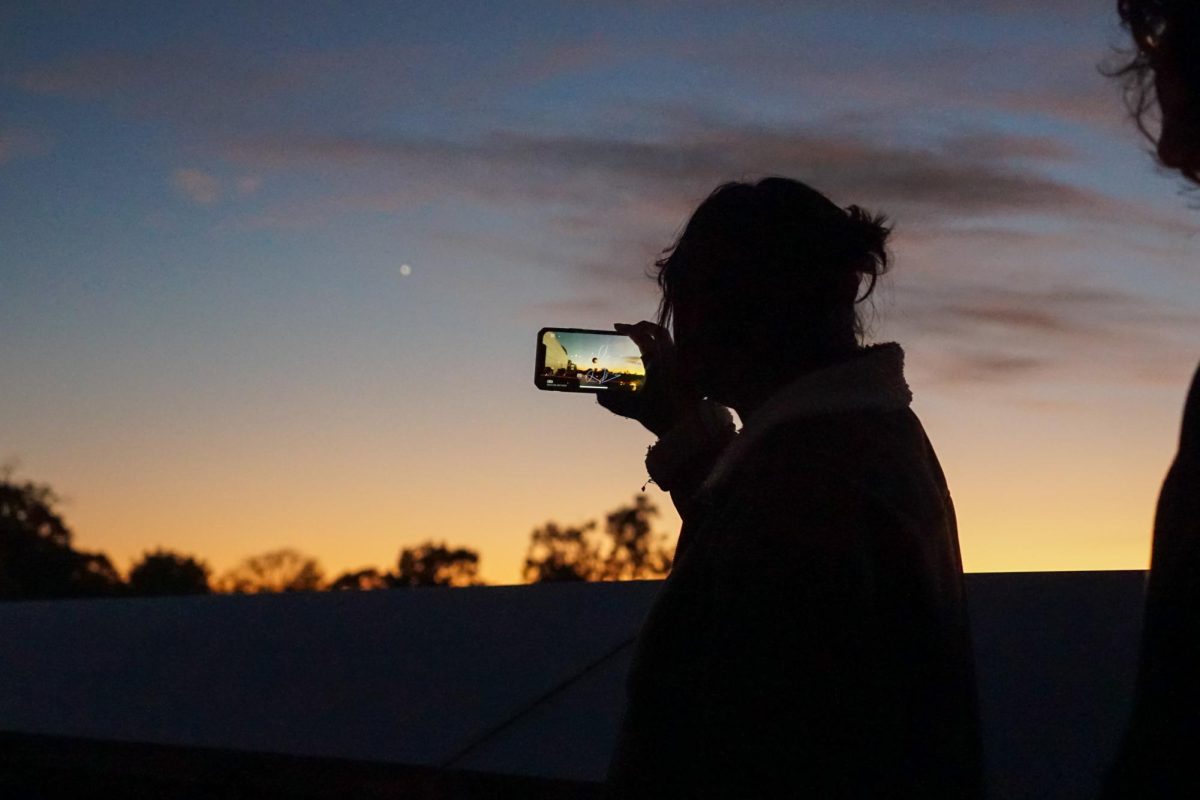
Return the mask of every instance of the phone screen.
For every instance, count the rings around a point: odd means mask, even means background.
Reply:
[[[645,371],[640,350],[630,337],[615,332],[564,328],[543,328],[538,334],[535,385],[542,390],[577,392],[638,391],[644,387]]]

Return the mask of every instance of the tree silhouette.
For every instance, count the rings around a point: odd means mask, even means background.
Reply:
[[[244,593],[310,591],[322,589],[323,572],[316,560],[287,547],[247,558],[212,583],[209,565],[195,557],[159,548],[145,553],[133,566],[126,584],[104,554],[74,550],[72,534],[57,509],[60,499],[48,485],[12,480],[12,467],[0,467],[0,599],[105,596],[128,593],[141,596],[199,594],[217,591]],[[653,532],[652,520],[659,511],[644,495],[636,495],[632,503],[605,514],[603,529],[594,521],[572,527],[550,522],[533,530],[523,566],[525,582],[623,580],[662,577],[671,569],[673,550],[664,545],[665,536]],[[401,549],[394,572],[382,572],[374,568],[346,571],[324,588],[331,590],[367,590],[396,587],[480,586],[478,551],[431,541]]]
[[[315,560],[292,549],[284,548],[248,558],[222,576],[218,582],[219,588],[227,592],[248,593],[311,591],[319,589],[323,578],[323,571]]]
[[[104,554],[79,551],[72,547],[72,534],[55,507],[61,500],[48,486],[27,481],[22,483],[13,480],[11,466],[0,470],[0,599],[102,596],[117,594],[122,588],[121,578]]]
[[[547,522],[543,527],[533,529],[523,568],[523,579],[530,583],[557,581],[583,581],[598,580],[600,559],[598,548],[588,535],[597,525],[592,521],[577,527],[561,527],[553,522]]]
[[[592,520],[579,527],[563,527],[551,521],[533,530],[523,569],[523,577],[527,582],[628,580],[664,577],[669,572],[673,561],[673,549],[664,545],[665,535],[653,533],[652,520],[659,512],[645,495],[637,495],[631,505],[622,506],[607,514],[603,530],[597,531],[597,523]]]
[[[387,576],[374,568],[365,568],[354,571],[347,571],[328,584],[327,589],[333,591],[361,591],[388,588]]]
[[[153,552],[147,551],[139,561],[129,570],[128,587],[131,594],[150,596],[206,594],[212,591],[209,584],[210,570],[207,564],[194,558],[159,548]]]
[[[652,518],[658,515],[658,510],[643,493],[635,496],[633,505],[620,507],[606,515],[605,533],[608,538],[608,550],[601,569],[601,580],[629,580],[661,577],[669,573],[673,560],[673,549],[664,545],[665,535],[652,532]]]
[[[477,552],[464,547],[450,549],[443,543],[429,541],[411,548],[404,548],[399,555],[396,572],[386,576],[387,585],[394,587],[414,587],[445,586],[458,587],[478,585],[482,582],[478,578],[479,556]]]

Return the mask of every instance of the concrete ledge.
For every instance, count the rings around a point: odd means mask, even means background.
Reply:
[[[534,778],[584,784],[602,779],[619,720],[630,643],[659,586],[654,582],[306,594],[8,603],[0,610],[0,732],[81,742],[141,744],[215,752],[254,754]],[[972,574],[967,581],[978,662],[989,783],[993,797],[1091,798],[1122,731],[1134,679],[1144,574],[1133,572]]]
[[[598,784],[355,761],[211,749],[0,733],[0,795],[10,799],[58,797],[253,798],[401,798],[475,800],[599,800],[604,792]]]

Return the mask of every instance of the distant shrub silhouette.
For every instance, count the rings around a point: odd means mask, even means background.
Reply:
[[[148,551],[131,569],[127,580],[129,594],[151,596],[205,594],[212,592],[209,582],[211,571],[207,564],[192,557],[176,553],[160,548],[152,552]]]
[[[332,591],[366,591],[374,589],[395,589],[407,587],[477,587],[483,583],[479,577],[479,553],[467,547],[448,547],[445,542],[428,541],[415,546],[403,548],[396,560],[396,570],[392,572],[381,572],[372,567],[344,572],[326,587]]]
[[[452,548],[443,543],[429,541],[412,547],[404,548],[398,556],[396,571],[382,572],[373,568],[366,568],[344,572],[326,587],[333,591],[359,591],[389,588],[442,586],[447,587],[458,587],[483,585],[478,576],[480,557],[478,552],[465,547]]]
[[[631,505],[619,507],[606,515],[604,528],[600,531],[595,520],[573,527],[550,522],[533,530],[523,567],[524,580],[531,583],[559,581],[604,581],[661,578],[669,572],[673,561],[673,549],[664,545],[665,535],[653,532],[652,519],[660,512],[645,495],[636,495]]]
[[[72,546],[72,533],[56,509],[61,499],[46,485],[13,480],[12,467],[0,469],[0,599],[112,596],[122,590],[121,578],[105,555],[75,550]]]
[[[481,585],[478,572],[480,558],[477,552],[464,547],[450,548],[444,543],[427,542],[411,548],[404,548],[399,555],[396,572],[384,577],[388,585],[394,587],[419,587],[440,586],[459,587]]]
[[[313,591],[322,588],[323,572],[317,561],[293,549],[286,548],[246,558],[242,563],[222,575],[218,581],[218,590],[234,593],[255,593]]]
[[[326,588],[331,591],[362,591],[388,588],[387,575],[374,568],[365,568],[359,570],[347,571],[332,581]]]

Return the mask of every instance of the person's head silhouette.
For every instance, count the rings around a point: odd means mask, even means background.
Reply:
[[[1177,170],[1192,182],[1200,184],[1200,3],[1195,0],[1118,0],[1118,9],[1124,26],[1130,31],[1136,47],[1135,55],[1117,74],[1127,77],[1127,99],[1140,128],[1156,146],[1159,160],[1166,166]],[[1155,107],[1156,101],[1161,114],[1161,126],[1156,136],[1146,123],[1147,114]]]
[[[884,219],[853,205],[843,210],[818,191],[796,180],[771,176],[756,183],[731,182],[718,187],[695,211],[677,242],[659,259],[657,280],[662,291],[658,324],[673,324],[681,378],[695,385],[702,395],[742,411],[804,372],[852,357],[859,348],[863,327],[856,305],[870,295],[889,261],[885,246],[889,231]]]

